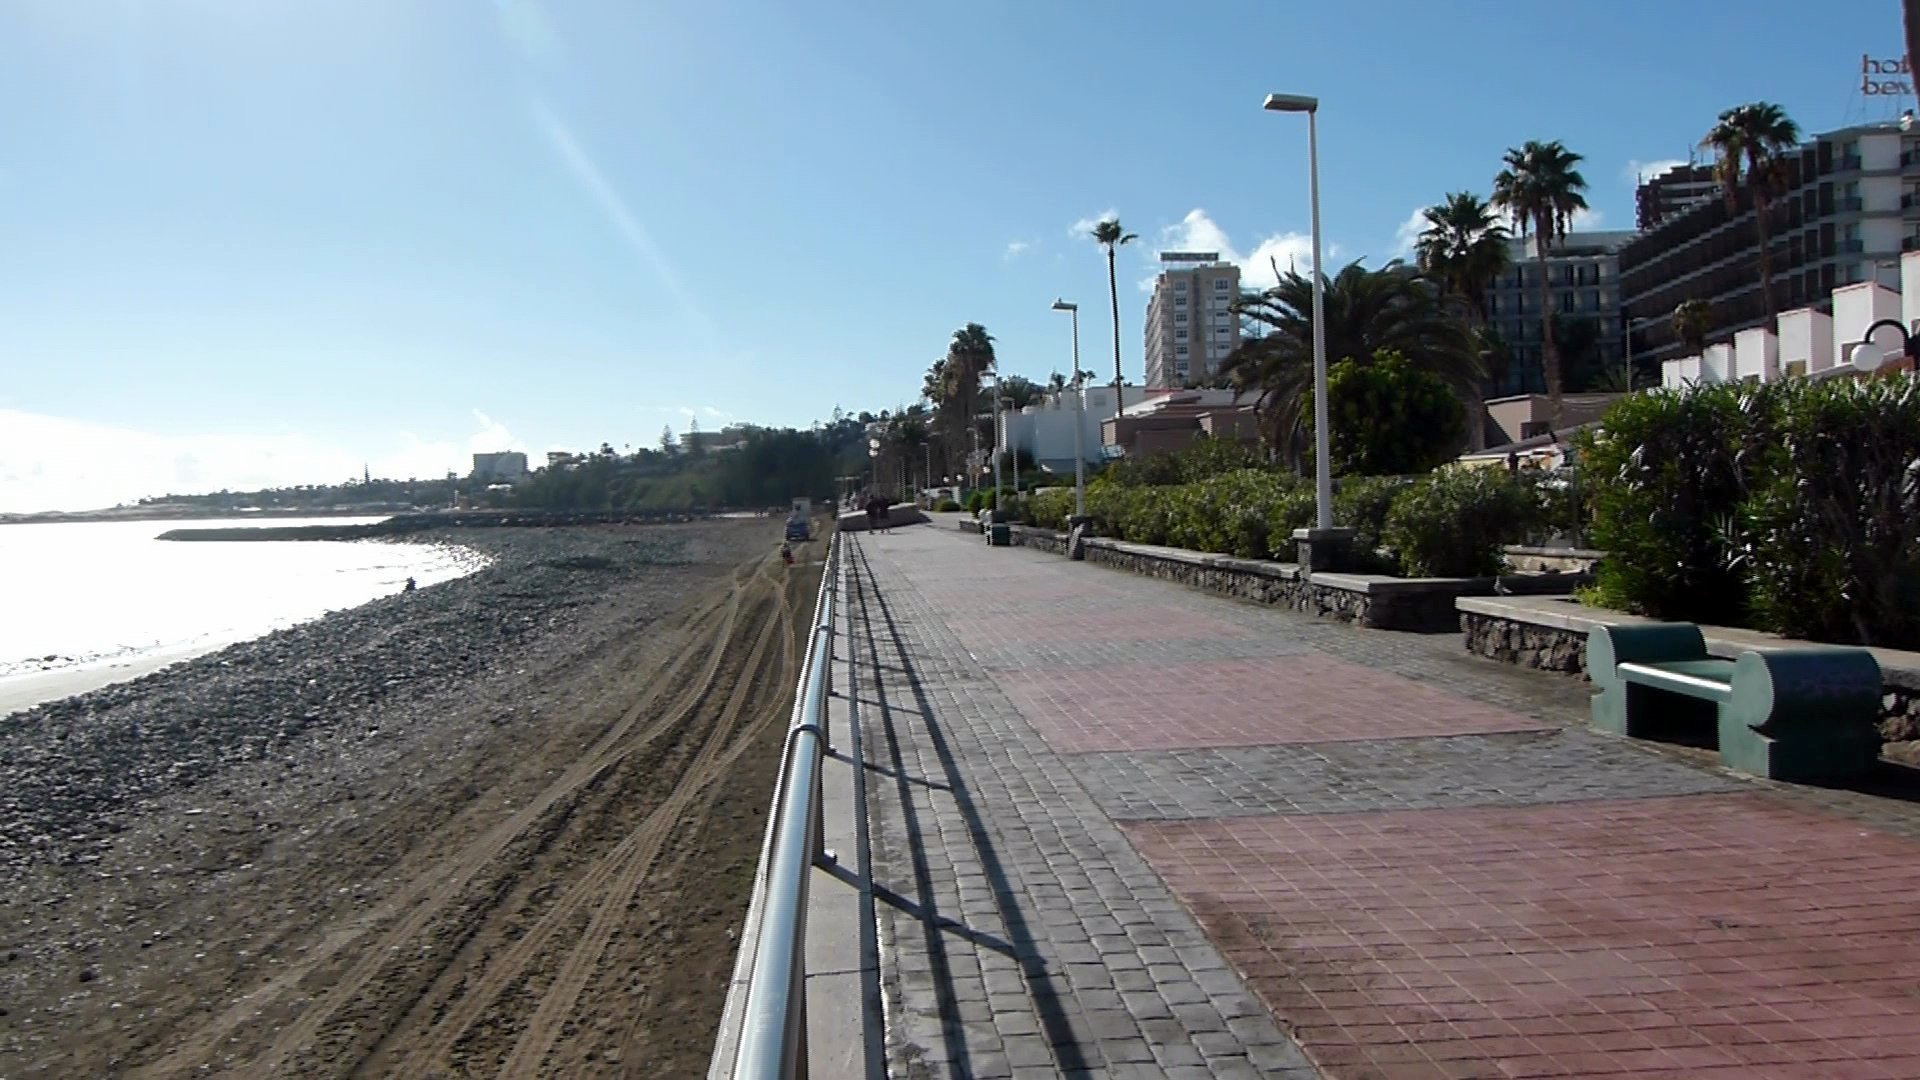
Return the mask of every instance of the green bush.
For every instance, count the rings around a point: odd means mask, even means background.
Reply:
[[[1450,460],[1460,452],[1468,429],[1464,404],[1442,378],[1415,366],[1397,350],[1381,349],[1367,359],[1350,357],[1333,364],[1328,373],[1332,470],[1339,475],[1387,475],[1421,473]],[[1312,392],[1305,394],[1302,407],[1310,412],[1313,407]]]
[[[955,512],[963,509],[960,503],[951,498],[941,498],[935,506],[936,511],[941,512]]]
[[[1354,550],[1362,556],[1369,555],[1382,546],[1386,520],[1393,500],[1414,481],[1411,477],[1363,476],[1344,479],[1340,484],[1334,499],[1335,520],[1339,525],[1354,529]]]
[[[1778,384],[1754,387],[1734,383],[1628,395],[1606,413],[1600,434],[1583,436],[1577,445],[1581,481],[1592,507],[1591,544],[1607,553],[1590,594],[1597,603],[1658,618],[1739,625],[1746,621],[1750,594],[1748,576],[1737,564],[1741,546],[1740,512],[1759,456],[1745,449],[1770,445],[1782,396]]]
[[[1297,546],[1292,537],[1295,530],[1311,527],[1316,519],[1315,493],[1311,485],[1297,481],[1293,486],[1283,491],[1267,506],[1265,514],[1268,540],[1268,555],[1281,561],[1292,562],[1297,558]]]
[[[1202,435],[1180,450],[1158,452],[1139,458],[1127,458],[1109,463],[1101,472],[1101,478],[1113,484],[1126,487],[1165,486],[1197,482],[1228,473],[1261,468],[1264,463],[1255,449],[1238,441]]]
[[[1537,522],[1539,507],[1531,483],[1500,468],[1443,468],[1408,486],[1393,499],[1383,527],[1383,543],[1397,554],[1403,572],[1409,576],[1476,577],[1497,574],[1501,571],[1502,547],[1524,538]]]
[[[1920,475],[1920,382],[1905,376],[1870,380],[1792,381],[1776,389],[1777,437],[1744,458],[1752,493],[1743,509],[1744,538],[1734,562],[1750,581],[1756,625],[1795,637],[1907,649],[1920,648]]]
[[[1118,483],[1104,476],[1087,486],[1087,510],[1100,534],[1142,543],[1176,546],[1249,558],[1265,558],[1269,553],[1269,507],[1299,486],[1292,476],[1258,469],[1242,469],[1193,483],[1146,486]]]
[[[1025,500],[1026,517],[1023,523],[1056,531],[1066,531],[1067,519],[1072,515],[1074,507],[1074,494],[1071,489],[1049,488],[1034,493]]]

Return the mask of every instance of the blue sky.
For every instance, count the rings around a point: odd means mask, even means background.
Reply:
[[[1376,0],[1365,4],[981,2],[955,5],[597,0],[12,0],[0,12],[0,304],[0,510],[96,504],[161,491],[339,479],[369,462],[377,473],[435,475],[477,449],[653,444],[662,427],[744,420],[800,427],[831,412],[904,404],[958,325],[979,320],[997,336],[1004,369],[1037,377],[1068,366],[1068,326],[1047,307],[1057,294],[1082,302],[1085,366],[1111,364],[1104,259],[1072,226],[1111,209],[1145,241],[1121,257],[1122,348],[1129,377],[1141,378],[1140,324],[1154,249],[1200,243],[1248,258],[1306,253],[1307,199],[1305,120],[1259,110],[1272,89],[1320,95],[1324,227],[1332,263],[1394,256],[1410,214],[1452,189],[1486,189],[1505,146],[1556,137],[1584,155],[1598,226],[1631,226],[1633,164],[1682,158],[1722,107],[1759,97],[1780,102],[1809,131],[1898,115],[1888,99],[1861,97],[1860,56],[1900,54],[1898,0],[1865,0],[1824,21],[1788,0],[1727,3]]]

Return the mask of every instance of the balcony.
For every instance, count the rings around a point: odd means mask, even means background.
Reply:
[[[1909,235],[1902,238],[1902,252],[1920,250],[1920,236]]]
[[[1860,171],[1863,167],[1862,157],[1856,155],[1836,158],[1833,170],[1837,172],[1852,171]]]
[[[1859,197],[1851,197],[1847,198],[1838,198],[1834,200],[1835,212],[1845,213],[1849,212],[1858,213],[1864,209],[1863,199]]]
[[[1908,192],[1902,195],[1900,204],[1902,209],[1910,209],[1920,206],[1920,193]]]
[[[1860,239],[1840,239],[1835,242],[1835,251],[1839,254],[1859,254],[1864,253],[1864,241]]]

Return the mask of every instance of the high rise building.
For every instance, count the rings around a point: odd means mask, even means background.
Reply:
[[[1594,389],[1592,381],[1602,373],[1623,368],[1624,347],[1618,260],[1619,249],[1636,235],[1632,230],[1572,232],[1555,244],[1546,264],[1551,309],[1557,317],[1556,332],[1567,391]],[[1492,372],[1484,390],[1488,398],[1545,392],[1542,334],[1536,237],[1513,237],[1509,249],[1510,268],[1497,279],[1488,295],[1489,321],[1507,347],[1505,369]]]
[[[1241,341],[1239,317],[1231,308],[1239,293],[1239,269],[1211,252],[1163,252],[1163,269],[1156,279],[1145,322],[1145,385],[1150,388],[1176,388],[1212,382],[1224,360]]]
[[[1636,194],[1637,224],[1640,230],[1647,231],[1705,201],[1723,197],[1721,186],[1712,165],[1691,163],[1671,167],[1655,176],[1639,178]]]
[[[1898,260],[1904,251],[1920,248],[1920,131],[1906,132],[1897,122],[1852,127],[1818,135],[1783,158],[1784,183],[1770,210],[1769,248],[1775,312],[1803,306],[1830,313],[1833,289],[1866,281],[1898,282]],[[1726,342],[1739,330],[1761,326],[1766,320],[1758,269],[1759,248],[1751,200],[1743,189],[1731,207],[1724,197],[1701,200],[1620,248],[1620,282],[1635,363],[1661,363],[1689,352],[1671,330],[1671,313],[1683,300],[1707,301],[1713,318],[1708,343]]]

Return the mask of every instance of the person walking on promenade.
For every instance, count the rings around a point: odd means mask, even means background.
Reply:
[[[888,531],[888,518],[889,502],[884,498],[876,493],[870,496],[866,508],[871,532],[884,533]]]

